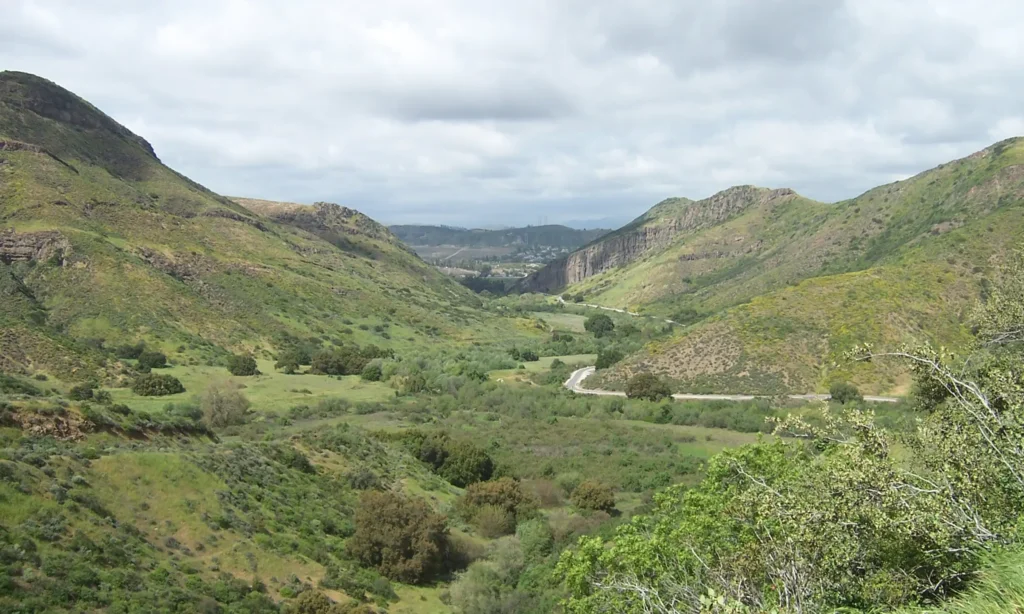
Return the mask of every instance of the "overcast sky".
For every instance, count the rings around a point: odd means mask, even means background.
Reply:
[[[508,224],[632,218],[667,196],[702,198],[736,183],[791,188],[813,198],[836,201],[982,148],[1000,139],[1024,134],[1024,3],[1017,0],[629,0],[353,0],[149,0],[0,0],[0,67],[37,73],[78,93],[151,142],[164,162],[223,194],[309,202],[323,199],[355,207],[387,223]]]

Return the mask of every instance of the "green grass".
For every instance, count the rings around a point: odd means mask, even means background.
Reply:
[[[995,555],[972,582],[968,592],[941,605],[900,610],[899,614],[1004,614],[1024,612],[1024,553],[1016,550]]]
[[[133,409],[151,412],[161,409],[168,403],[188,401],[194,396],[200,394],[213,382],[228,381],[245,387],[241,390],[251,403],[253,410],[268,413],[280,413],[297,404],[310,404],[324,398],[343,398],[353,403],[385,401],[394,397],[395,391],[383,383],[362,381],[358,376],[348,376],[337,379],[325,376],[301,374],[287,375],[273,369],[273,361],[257,360],[262,375],[250,377],[235,377],[230,375],[224,367],[190,366],[177,366],[156,371],[179,378],[186,389],[185,393],[160,397],[140,397],[127,388],[110,389],[114,402],[126,404]]]
[[[552,329],[577,333],[585,333],[584,324],[587,318],[586,316],[571,313],[549,312],[535,312],[530,315],[538,319],[545,321]]]

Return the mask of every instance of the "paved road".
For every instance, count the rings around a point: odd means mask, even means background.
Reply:
[[[565,388],[575,393],[588,395],[626,397],[625,392],[582,388],[582,382],[596,371],[596,367],[591,366],[576,370],[564,384]],[[751,400],[759,398],[771,398],[765,395],[696,394],[686,393],[672,394],[674,400],[717,400],[738,401]],[[807,401],[824,400],[829,400],[831,395],[823,394],[806,394],[802,395],[786,395],[790,399]],[[897,403],[900,399],[893,397],[873,396],[865,395],[863,400],[871,402]]]

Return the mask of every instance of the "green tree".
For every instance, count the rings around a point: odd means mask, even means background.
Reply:
[[[242,424],[246,421],[250,404],[245,395],[229,382],[215,382],[206,389],[200,399],[200,404],[205,422],[212,427],[222,427]]]
[[[611,512],[615,507],[615,497],[611,488],[601,483],[594,480],[588,480],[579,484],[573,491],[571,497],[572,503],[578,508],[583,510]]]
[[[606,314],[601,313],[593,315],[587,318],[584,323],[585,330],[593,334],[595,337],[600,338],[610,334],[614,331],[615,326],[613,320]]]
[[[831,399],[843,404],[862,401],[863,398],[858,389],[851,384],[844,382],[835,382],[830,387],[830,393]]]
[[[535,362],[539,360],[539,356],[537,352],[533,350],[528,349],[521,351],[520,356],[521,360],[525,362]]]
[[[474,483],[489,480],[494,472],[494,462],[484,450],[468,442],[460,442],[458,443],[450,443],[446,448],[445,459],[439,468],[438,473],[452,484],[459,487],[465,487]]]
[[[445,517],[434,513],[427,504],[419,500],[408,499],[394,492],[365,491],[361,496],[354,515],[355,531],[346,544],[348,551],[363,564],[375,568],[383,575],[394,580],[414,584],[429,581],[442,573],[449,548],[448,530]]]
[[[68,393],[68,398],[77,401],[83,401],[92,399],[94,396],[94,386],[86,383],[76,385],[71,388]]]
[[[256,361],[253,356],[245,353],[240,355],[233,355],[228,359],[227,366],[229,372],[235,376],[253,376],[259,374]]]
[[[362,380],[367,381],[376,382],[382,380],[382,364],[378,361],[371,361],[365,366],[360,375]]]
[[[167,367],[167,358],[163,353],[155,351],[143,351],[138,358],[138,366],[141,371],[146,372],[152,369]]]
[[[627,397],[637,399],[644,399],[656,402],[671,397],[672,392],[668,384],[655,375],[648,373],[642,373],[634,376],[628,381],[625,390]]]
[[[174,376],[150,373],[145,373],[134,379],[131,385],[131,390],[135,393],[141,396],[163,396],[185,392],[185,388],[179,380]]]
[[[624,357],[621,351],[613,348],[606,348],[599,351],[597,357],[595,365],[597,369],[606,369],[621,361]]]

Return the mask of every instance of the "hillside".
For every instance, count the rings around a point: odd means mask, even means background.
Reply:
[[[103,348],[142,341],[181,362],[202,363],[217,360],[228,352],[250,351],[267,357],[289,339],[315,337],[320,342],[357,342],[397,348],[438,338],[458,343],[492,335],[508,321],[490,319],[470,292],[421,261],[382,226],[348,208],[321,203],[311,207],[244,201],[245,206],[216,194],[163,165],[148,143],[85,101],[49,81],[24,73],[0,72],[0,296],[0,371],[50,374],[66,380],[118,378],[126,367],[108,357]]]
[[[495,230],[471,229],[443,226],[405,225],[393,225],[388,228],[403,242],[412,246],[504,247],[547,247],[575,249],[609,232],[601,229],[580,230],[558,225],[533,226]]]
[[[648,369],[669,376],[686,389],[738,392],[806,391],[826,388],[831,380],[849,378],[873,391],[900,391],[905,382],[903,374],[872,365],[841,365],[843,354],[855,341],[891,345],[904,341],[925,340],[954,345],[965,338],[964,311],[978,295],[989,268],[1016,245],[1024,229],[1024,140],[1013,139],[908,179],[874,189],[849,201],[827,204],[806,199],[791,191],[746,187],[732,188],[702,201],[668,200],[631,224],[540,270],[522,284],[529,291],[584,293],[588,302],[670,317],[684,323],[700,322],[670,341],[653,346],[590,384],[619,384],[632,373]]]

